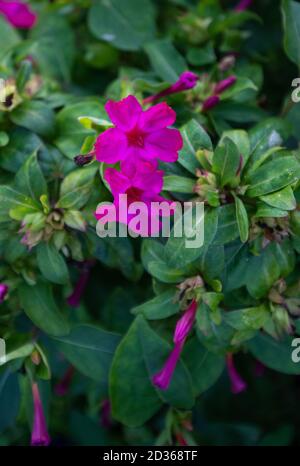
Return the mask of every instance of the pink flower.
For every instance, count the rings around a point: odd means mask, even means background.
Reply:
[[[208,97],[203,103],[202,107],[202,111],[205,112],[215,107],[220,101],[220,100],[219,96],[215,95]]]
[[[190,332],[194,324],[195,319],[197,310],[197,303],[194,299],[181,318],[179,320],[176,325],[174,337],[174,344],[179,343],[183,341],[187,336]]]
[[[232,353],[228,353],[226,356],[226,361],[228,373],[230,379],[231,385],[231,390],[233,394],[237,394],[242,392],[246,390],[247,389],[247,385],[245,381],[243,380],[237,371],[234,364],[233,357]]]
[[[160,103],[144,111],[135,97],[130,95],[126,98],[118,102],[110,101],[105,105],[106,110],[115,127],[105,131],[98,137],[95,145],[96,157],[98,161],[113,164],[120,161],[122,162],[130,160],[134,163],[139,160],[152,160],[159,159],[166,162],[175,162],[178,157],[178,151],[182,148],[183,144],[182,138],[180,132],[176,129],[167,128],[174,123],[176,118],[176,113],[165,103]]]
[[[181,353],[186,339],[188,335],[192,329],[195,319],[197,308],[197,303],[194,299],[183,315],[178,321],[175,330],[173,339],[174,343],[174,347],[165,364],[161,371],[154,375],[152,379],[153,384],[162,390],[168,389],[170,383],[177,365]]]
[[[131,164],[126,161],[121,172],[113,168],[107,168],[103,176],[110,186],[114,199],[114,205],[116,209],[116,220],[121,223],[129,225],[132,230],[144,236],[151,235],[160,230],[160,222],[158,218],[161,215],[170,215],[171,211],[159,213],[152,203],[157,203],[164,202],[170,205],[171,202],[159,195],[163,186],[163,171],[157,170],[157,162],[138,161],[136,165]],[[135,212],[130,212],[130,206],[137,202],[143,203],[140,212],[144,219],[143,225],[137,224],[136,228],[132,225],[132,221],[135,217]],[[110,221],[115,221],[114,219],[109,217],[107,210],[106,205],[100,205],[95,214],[97,220],[104,224]]]
[[[199,78],[195,73],[188,71],[184,71],[186,72],[182,73],[177,81],[166,89],[162,91],[155,95],[146,98],[143,101],[144,104],[150,103],[163,97],[176,93],[191,89],[195,87]]]
[[[9,288],[6,284],[2,283],[0,283],[0,302],[1,304],[4,300],[8,292]]]
[[[214,91],[215,94],[220,94],[230,87],[235,83],[237,79],[236,76],[232,75],[216,84]]]
[[[32,383],[32,389],[34,408],[34,415],[32,432],[31,439],[31,446],[48,446],[51,440],[48,432],[42,404],[37,383]]]
[[[153,384],[162,390],[167,390],[169,386],[175,370],[180,357],[184,341],[179,343],[175,344],[174,348],[168,358],[162,370],[153,376],[152,379]]]
[[[31,29],[35,25],[37,18],[36,12],[33,12],[27,4],[20,1],[0,1],[0,13],[2,13],[7,21],[13,26],[17,28],[27,29]]]
[[[69,366],[61,380],[57,383],[54,389],[55,392],[57,396],[65,396],[67,393],[70,387],[74,374],[75,370],[73,366]]]
[[[242,0],[235,6],[234,11],[239,12],[241,12],[245,10],[250,7],[251,3],[252,5],[252,0]]]

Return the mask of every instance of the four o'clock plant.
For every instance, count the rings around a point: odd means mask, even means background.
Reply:
[[[271,424],[284,425],[284,442],[293,442],[286,433],[286,412],[297,397],[295,378],[300,372],[291,355],[300,329],[299,255],[300,251],[299,184],[300,178],[298,108],[290,99],[290,78],[298,73],[299,42],[294,32],[300,28],[298,2],[286,0],[274,17],[268,13],[274,2],[208,2],[165,2],[158,12],[158,1],[144,0],[118,2],[118,16],[106,4],[76,0],[66,7],[62,2],[16,2],[0,1],[0,338],[7,355],[0,355],[0,443],[26,445],[79,444],[93,442],[188,446],[220,443],[220,424],[223,442],[228,445],[234,431],[240,443],[258,443],[272,437]],[[162,235],[162,212],[147,210],[145,236],[121,200],[126,194],[129,209],[137,201],[148,207],[162,201],[169,208],[170,235]],[[192,204],[192,226],[179,237],[175,235],[173,205],[184,207],[185,202]],[[204,244],[186,248],[197,225],[196,206],[204,208]],[[111,208],[117,213],[114,221],[125,226],[115,237],[97,235],[97,226],[109,227]],[[262,421],[259,408],[250,412],[244,407],[257,406],[263,400],[265,417]],[[289,423],[297,425],[297,409],[289,410]],[[122,235],[128,226],[136,235]],[[128,18],[129,32],[120,19]],[[272,74],[280,68],[280,82]],[[98,206],[108,205],[108,215]],[[280,400],[274,387],[283,391]]]

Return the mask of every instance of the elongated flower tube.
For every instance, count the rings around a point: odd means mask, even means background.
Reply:
[[[215,94],[220,94],[230,87],[235,83],[237,79],[236,76],[232,75],[216,84],[214,91]]]
[[[251,6],[252,2],[252,0],[242,0],[235,6],[234,11],[239,12],[241,12],[247,9]]]
[[[7,285],[3,283],[0,283],[0,305],[3,302],[7,294],[9,289]]]
[[[246,383],[239,374],[236,369],[234,364],[233,357],[232,353],[228,353],[226,356],[226,361],[228,373],[230,379],[231,385],[231,392],[234,394],[238,394],[246,390],[247,389],[247,385]]]
[[[197,303],[194,299],[183,315],[179,320],[176,325],[174,337],[174,343],[176,344],[181,342],[184,341],[190,332],[194,324],[197,308]]]
[[[56,395],[60,396],[64,396],[68,393],[74,374],[75,370],[73,366],[69,366],[62,378],[56,385],[54,389]]]
[[[20,1],[13,1],[8,0],[4,1],[0,1],[0,13],[5,17],[6,21],[10,23],[13,27],[23,29],[31,29],[35,24],[37,19],[37,15],[33,12],[27,4]]]
[[[67,302],[70,306],[75,308],[79,306],[82,296],[86,288],[89,279],[90,273],[90,269],[87,267],[86,269],[82,271],[71,295],[67,298]]]
[[[178,80],[173,84],[164,90],[152,96],[147,97],[143,101],[144,104],[150,103],[169,95],[189,90],[195,87],[199,78],[195,73],[189,71],[185,71],[185,72],[181,74]]]
[[[34,415],[32,432],[31,439],[31,446],[48,446],[51,440],[48,432],[42,404],[40,396],[39,389],[37,383],[32,383],[32,390],[34,409]]]
[[[153,376],[152,379],[153,384],[162,390],[167,390],[169,386],[175,370],[183,347],[183,342],[175,344],[174,348],[170,354],[162,370]]]
[[[164,366],[161,371],[154,375],[152,378],[152,383],[162,390],[167,390],[169,386],[178,362],[182,350],[186,339],[192,328],[194,323],[197,309],[197,303],[194,299],[183,315],[177,323],[174,334],[173,340],[175,345]]]
[[[205,112],[215,107],[220,101],[220,100],[219,96],[215,95],[208,97],[203,103],[202,108],[202,112]]]

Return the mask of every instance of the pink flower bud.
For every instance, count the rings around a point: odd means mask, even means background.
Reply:
[[[32,430],[31,441],[31,446],[48,446],[51,440],[48,432],[42,404],[37,383],[32,383],[32,390],[34,410],[33,426]]]
[[[215,95],[209,97],[203,102],[202,111],[203,112],[205,112],[215,107],[220,101],[220,100],[219,96]]]
[[[226,361],[228,373],[230,379],[231,385],[231,390],[233,394],[238,394],[246,390],[247,389],[247,385],[246,383],[241,377],[237,371],[234,365],[233,357],[232,353],[228,353],[226,356]]]
[[[30,8],[27,4],[20,1],[0,1],[0,14],[2,13],[7,21],[16,28],[27,29],[31,29],[35,24],[37,19],[37,15]]]
[[[159,93],[144,99],[143,103],[145,104],[150,103],[163,97],[191,89],[195,87],[199,78],[195,73],[188,71],[184,71],[180,76],[178,80],[173,84],[164,90]]]
[[[252,0],[242,0],[235,6],[234,11],[239,12],[241,12],[249,8],[252,2]]]
[[[177,323],[175,330],[174,339],[174,343],[176,344],[181,342],[184,341],[190,332],[193,326],[195,319],[197,308],[197,303],[194,299],[191,304]]]
[[[230,87],[235,83],[237,79],[236,76],[233,75],[217,83],[214,90],[215,94],[220,94]]]

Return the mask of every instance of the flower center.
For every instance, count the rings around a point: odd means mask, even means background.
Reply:
[[[143,148],[144,146],[144,138],[145,134],[138,128],[136,127],[130,131],[126,133],[127,139],[130,146],[134,146],[136,147]]]
[[[126,192],[127,196],[128,204],[130,204],[134,202],[138,202],[142,200],[141,199],[143,192],[141,189],[134,187],[130,187]]]

